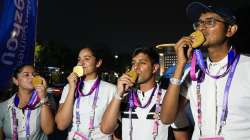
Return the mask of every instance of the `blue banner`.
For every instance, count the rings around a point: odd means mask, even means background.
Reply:
[[[11,79],[11,75],[13,71],[16,67],[25,63],[33,63],[34,55],[35,40],[36,32],[36,27],[37,5],[37,0],[1,0],[0,4],[0,90],[4,89],[4,88],[8,87]]]

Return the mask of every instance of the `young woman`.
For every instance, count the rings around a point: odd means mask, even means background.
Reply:
[[[47,94],[46,90],[47,86],[46,82],[44,78],[40,77],[39,78],[42,82],[34,86],[32,83],[33,77],[34,79],[35,70],[33,66],[28,64],[24,64],[15,70],[13,76],[13,82],[15,86],[16,84],[17,91],[12,97],[4,102],[0,103],[0,109],[2,113],[0,113],[0,139],[15,140],[29,139],[34,140],[47,140],[47,134],[53,133],[54,123],[54,119],[51,111],[49,106]]]
[[[78,59],[78,66],[82,66],[83,70],[84,76],[80,76],[73,72],[67,77],[68,83],[64,88],[61,98],[59,108],[55,119],[57,124],[58,129],[64,130],[70,126],[70,130],[68,135],[68,139],[76,139],[85,140],[89,139],[102,140],[107,140],[111,139],[111,135],[105,135],[100,132],[99,125],[103,114],[107,106],[112,99],[116,91],[116,87],[111,84],[101,80],[98,76],[97,71],[100,67],[102,63],[102,59],[99,55],[100,51],[95,51],[91,48],[84,48],[79,52]]]

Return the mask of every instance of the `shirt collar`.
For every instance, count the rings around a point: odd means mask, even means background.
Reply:
[[[97,77],[94,79],[88,80],[84,80],[84,83],[87,84],[92,84],[99,78]]]
[[[16,106],[14,104],[14,99],[16,95],[16,93],[8,100],[8,104],[7,107],[8,105],[8,110]]]
[[[225,67],[223,66],[227,65],[228,61],[228,55],[226,55],[223,59],[217,62],[211,62],[211,61],[208,57],[207,60],[207,65],[210,70],[210,67],[216,67],[214,66],[219,67]]]
[[[148,96],[149,98],[151,94],[150,94],[153,90],[155,86],[153,87],[147,91],[145,92],[140,91],[142,90],[137,90],[137,94],[140,95],[142,95],[144,92],[144,96],[147,97]],[[157,91],[159,90],[159,86],[158,83],[156,84],[157,88],[156,90],[154,94],[158,92],[156,92]]]
[[[209,68],[213,66],[224,67],[226,64],[227,66],[228,60],[228,53],[223,59],[217,62],[210,62],[212,61],[208,58],[210,57],[207,57],[207,62],[208,66],[207,64],[208,68]],[[228,51],[228,52],[233,48],[232,45]]]

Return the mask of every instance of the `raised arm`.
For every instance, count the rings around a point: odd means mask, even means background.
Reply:
[[[179,109],[179,104],[184,104],[185,98],[179,95],[180,91],[180,85],[176,83],[175,84],[170,82],[169,86],[165,95],[163,99],[161,112],[160,117],[162,122],[166,124],[169,124],[174,122],[176,117],[176,115]],[[177,69],[175,73],[176,73],[178,74],[174,74],[173,78],[175,78],[175,80],[180,80],[181,78],[182,77],[177,75],[179,75],[178,73],[183,73],[179,71],[182,69],[177,66],[176,69]]]
[[[167,92],[164,97],[162,105],[162,108],[160,116],[162,122],[166,124],[168,124],[172,123],[176,119],[176,115],[180,107],[181,109],[184,105],[185,99],[181,96],[180,95],[180,84],[181,78],[183,74],[185,65],[187,62],[187,61],[191,54],[192,48],[187,46],[191,46],[192,41],[190,37],[182,37],[178,42],[175,47],[175,49],[177,57],[177,62],[176,69],[170,81],[170,83],[168,87]],[[184,52],[184,47],[188,47],[187,52]],[[183,104],[180,106],[178,105]]]
[[[106,134],[110,134],[114,132],[114,131],[117,126],[117,121],[120,116],[120,107],[122,98],[124,93],[129,87],[133,85],[131,77],[125,74],[124,74],[118,79],[117,84],[117,92],[116,94],[109,105],[108,106],[102,118],[101,127],[101,131]]]
[[[73,115],[74,99],[74,95],[76,87],[77,77],[78,76],[74,73],[72,73],[67,77],[69,84],[68,90],[67,92],[65,88],[63,92],[63,93],[67,93],[66,99],[65,100],[63,104],[62,102],[59,106],[57,113],[55,117],[55,121],[59,130],[65,130],[72,122]]]
[[[42,77],[41,76],[42,82],[43,80],[42,84],[39,84],[35,86],[35,88],[39,97],[40,97],[42,104],[41,108],[41,112],[40,116],[41,116],[40,120],[41,128],[46,135],[51,134],[54,130],[54,116],[51,109],[47,103],[48,102],[48,98],[46,88],[47,88],[47,84],[44,78]]]
[[[51,134],[54,130],[55,123],[54,120],[54,116],[49,105],[47,104],[43,104],[41,108],[41,127],[43,131],[46,135]]]

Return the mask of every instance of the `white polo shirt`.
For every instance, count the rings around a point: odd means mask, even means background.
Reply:
[[[12,97],[4,102],[0,103],[0,112],[1,110],[0,117],[0,128],[2,128],[4,132],[5,138],[7,140],[11,140],[13,135],[13,123],[12,108],[15,108],[16,112],[17,123],[18,139],[21,140],[26,140],[26,130],[25,132],[27,119],[28,110],[24,110],[24,112],[22,109],[18,108],[14,105],[14,98],[16,94],[15,93]],[[29,123],[30,131],[30,139],[33,140],[47,140],[47,135],[44,134],[40,126],[40,116],[41,106],[31,111]]]
[[[99,127],[103,114],[108,105],[111,101],[116,92],[116,86],[107,82],[101,80],[99,88],[98,98],[95,110],[94,127],[95,128],[96,128],[93,133],[96,133],[93,135],[99,135],[98,138],[93,138],[95,139],[102,140],[106,140],[112,138],[108,135],[101,134]],[[81,132],[85,134],[87,136],[89,132],[88,125],[90,117],[90,113],[92,109],[92,105],[95,93],[95,89],[94,91],[91,95],[82,97],[80,99],[80,121],[81,123],[79,128]],[[92,80],[84,81],[84,86],[82,92],[86,94],[87,93],[89,92],[96,79]],[[76,114],[75,116],[76,110],[76,103],[75,101],[73,112],[73,118],[72,127],[70,131],[69,134],[73,134],[70,132],[77,131],[76,118]],[[65,102],[68,93],[69,87],[70,86],[66,85],[63,90],[61,98],[59,102],[61,104]],[[72,135],[69,135],[69,140],[71,136]]]
[[[222,129],[222,136],[227,140],[250,140],[250,71],[250,57],[245,56],[241,55],[234,74],[229,92],[228,101],[228,113],[225,126]],[[205,79],[201,84],[200,90],[201,96],[202,125],[202,128],[201,128],[203,136],[214,136],[218,134],[219,127],[223,101],[225,85],[228,77],[228,73],[227,75],[217,80],[210,77],[206,75]],[[181,92],[186,98],[190,100],[190,104],[192,112],[194,117],[195,123],[195,127],[192,139],[194,140],[198,140],[199,136],[199,132],[197,116],[197,100],[196,87],[197,83],[195,81],[191,82],[189,76],[185,80],[185,84],[182,88]],[[208,69],[212,75],[224,73],[228,61],[226,56],[224,59],[219,62],[215,63],[210,62],[207,58]]]
[[[154,120],[153,116],[155,112],[156,106],[156,99],[159,88],[159,85],[157,85],[157,89],[156,90],[149,106],[143,109],[144,108],[136,107],[138,108],[132,110],[132,120],[133,130],[132,134],[133,140],[152,140],[153,138],[152,131],[153,133]],[[130,123],[128,107],[127,103],[123,102],[121,108],[122,129],[122,139],[127,140],[131,139],[129,137]],[[156,138],[156,140],[163,140],[168,138],[168,130],[170,125],[165,125],[159,120],[158,134]],[[177,115],[179,116],[177,120],[176,121],[176,125],[171,125],[174,129],[188,127],[188,121],[183,112],[182,113],[184,114]],[[141,91],[137,92],[139,99],[143,105],[148,101],[150,97],[153,90],[153,88],[146,92],[145,91],[144,96]],[[162,88],[161,103],[162,101],[166,91]]]

